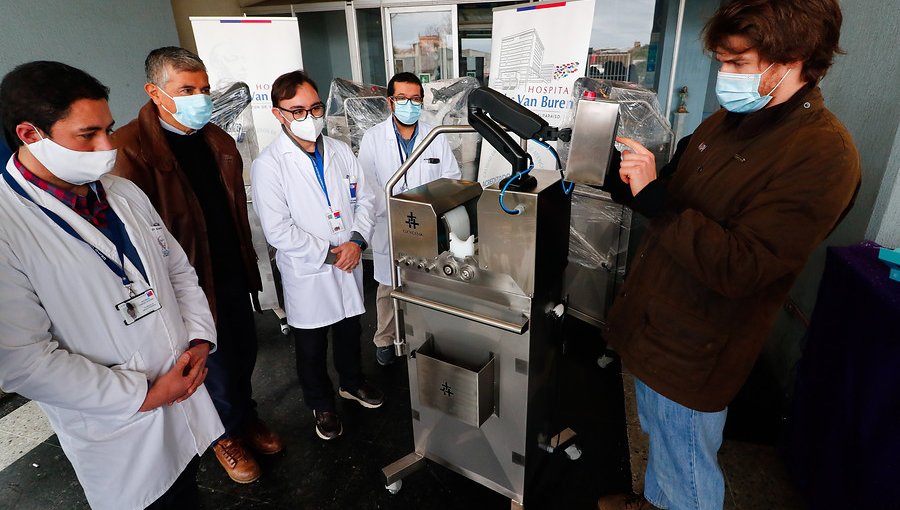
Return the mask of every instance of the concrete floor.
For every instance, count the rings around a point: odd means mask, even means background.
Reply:
[[[230,482],[210,450],[203,457],[198,478],[203,506],[208,509],[449,509],[508,509],[510,500],[434,463],[408,477],[399,493],[391,496],[384,488],[381,468],[413,450],[406,363],[404,359],[387,368],[377,366],[370,338],[374,332],[374,313],[363,316],[363,368],[372,382],[386,392],[386,404],[378,410],[365,410],[353,402],[337,400],[344,425],[344,436],[332,442],[324,442],[315,436],[312,415],[303,404],[295,370],[293,341],[281,334],[275,314],[268,312],[256,319],[260,348],[254,379],[254,393],[261,416],[286,439],[286,451],[268,458],[260,458],[264,474],[260,481],[244,486]],[[547,458],[526,509],[592,509],[600,494],[626,490],[630,485],[629,457],[625,428],[625,409],[619,363],[600,369],[595,362],[603,347],[595,330],[577,321],[567,321],[568,354],[563,360],[559,417],[578,433],[583,456],[575,462],[560,454]],[[6,468],[0,459],[0,509],[32,510],[83,509],[88,507],[70,465],[38,409],[20,397],[6,395],[0,403],[0,452],[9,457]],[[366,303],[374,311],[374,287],[370,263],[366,263]]]
[[[287,448],[282,454],[260,459],[265,474],[259,482],[239,486],[228,479],[209,450],[203,457],[198,480],[205,509],[430,509],[508,509],[509,500],[447,469],[432,464],[407,478],[400,493],[391,496],[384,488],[381,468],[411,451],[413,443],[405,359],[385,368],[375,364],[370,339],[374,331],[374,313],[363,315],[363,367],[371,381],[384,390],[388,398],[382,409],[366,410],[356,404],[338,399],[345,430],[343,437],[328,444],[315,436],[311,414],[303,404],[295,373],[293,340],[281,335],[277,318],[269,311],[256,319],[260,348],[254,380],[255,394],[261,416],[286,439]],[[527,509],[593,509],[598,495],[633,489],[640,493],[646,457],[646,441],[637,420],[631,375],[622,373],[616,361],[603,370],[595,363],[603,347],[595,330],[571,319],[565,333],[569,348],[563,362],[560,419],[577,431],[584,455],[574,462],[561,455],[548,458]],[[0,395],[0,509],[34,510],[88,509],[72,469],[38,407],[18,396]],[[719,457],[726,479],[726,510],[801,509],[805,506],[788,481],[787,474],[775,447],[728,439],[728,428]],[[374,291],[370,264],[365,263],[367,308],[373,311]]]
[[[789,481],[788,474],[777,448],[773,446],[732,439],[728,439],[728,428],[718,456],[720,466],[724,474],[726,487],[724,510],[801,510],[806,508],[804,502]],[[634,390],[634,377],[626,371],[623,376],[631,474],[634,491],[640,493],[643,488],[643,476],[647,462],[648,436],[641,430],[637,412]]]

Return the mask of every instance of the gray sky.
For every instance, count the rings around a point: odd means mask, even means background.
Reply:
[[[589,45],[594,48],[631,48],[636,40],[643,44],[649,43],[656,0],[596,0],[593,26]],[[418,40],[419,35],[429,35],[430,28],[438,25],[441,20],[448,20],[449,13],[444,12],[398,13],[392,24],[392,34],[397,46],[409,45]],[[491,44],[489,38],[480,40],[467,40],[466,47],[489,52]]]
[[[597,0],[595,7],[593,26],[591,36],[591,46],[595,48],[631,48],[636,40],[644,44],[648,44],[652,27],[655,4],[655,0]]]

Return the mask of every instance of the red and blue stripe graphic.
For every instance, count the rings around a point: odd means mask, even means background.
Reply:
[[[531,6],[517,8],[517,12],[527,11],[539,9],[545,9],[565,6],[567,2],[558,2],[554,3],[546,4]]]
[[[222,19],[218,21],[221,23],[252,23],[256,24],[263,23],[272,23],[272,19],[254,19],[251,18],[247,19]]]

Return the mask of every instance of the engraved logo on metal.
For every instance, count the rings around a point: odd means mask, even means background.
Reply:
[[[413,212],[410,212],[408,216],[407,217],[406,223],[408,227],[414,230],[416,229],[419,224],[416,217]]]
[[[441,389],[442,393],[447,396],[449,397],[454,395],[451,388],[446,381],[444,381],[440,389]]]

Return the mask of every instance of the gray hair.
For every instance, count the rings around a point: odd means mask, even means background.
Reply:
[[[145,71],[148,82],[159,86],[163,86],[169,81],[168,70],[169,65],[176,71],[206,71],[205,65],[197,55],[183,48],[171,46],[154,49],[147,57],[145,63]]]

